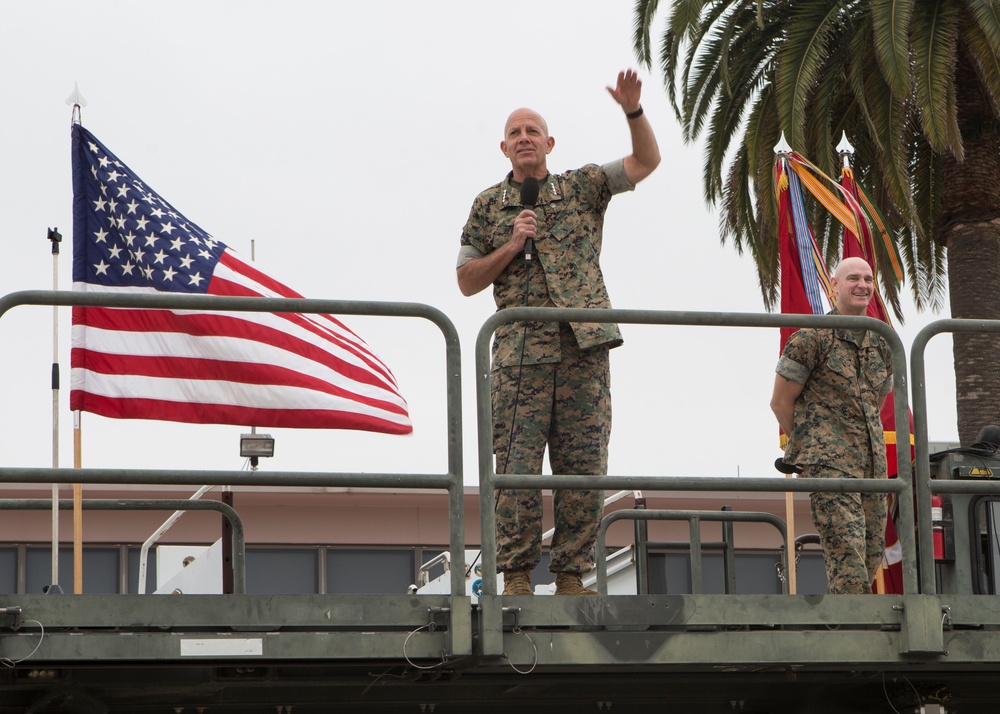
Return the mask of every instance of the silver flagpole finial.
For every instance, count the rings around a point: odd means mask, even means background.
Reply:
[[[836,147],[838,154],[843,154],[847,153],[852,154],[854,153],[854,147],[851,145],[846,136],[846,131],[842,133],[842,138],[840,142]]]
[[[792,149],[788,143],[782,130],[778,143],[773,148],[775,154],[786,154],[791,153]]]
[[[80,115],[82,107],[86,107],[87,103],[80,92],[78,87],[78,83],[74,81],[74,92],[66,99],[66,104],[72,107],[72,121],[76,124],[80,123],[81,119]]]
[[[847,139],[845,130],[842,135],[842,139],[836,148],[838,153],[842,160],[842,164],[844,168],[850,168],[850,158],[854,152],[854,148]]]
[[[73,93],[66,99],[66,105],[83,107],[87,106],[87,102],[83,97],[79,90],[77,81],[76,83],[75,81]]]

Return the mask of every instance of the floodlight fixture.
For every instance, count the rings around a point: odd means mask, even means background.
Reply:
[[[251,433],[249,434],[242,434],[240,440],[240,456],[254,459],[262,457],[273,457],[275,440],[270,434],[264,434]]]

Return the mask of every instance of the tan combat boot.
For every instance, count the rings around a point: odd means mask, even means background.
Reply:
[[[585,588],[582,583],[581,576],[574,573],[556,573],[556,595],[599,595],[599,592],[591,589]]]
[[[533,595],[530,579],[531,572],[527,570],[504,571],[504,584],[503,595]]]

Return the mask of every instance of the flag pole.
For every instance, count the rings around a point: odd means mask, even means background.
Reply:
[[[53,305],[53,358],[51,376],[52,400],[52,468],[59,468],[59,398],[60,382],[58,344],[58,307]],[[59,510],[60,486],[54,482],[51,487],[52,511],[51,536],[51,577],[48,591],[58,591],[59,573]],[[47,232],[47,239],[51,241],[51,250],[53,261],[53,291],[58,291],[58,264],[59,248],[62,237],[57,228],[50,228]]]
[[[786,551],[788,555],[787,560],[788,594],[797,594],[796,575],[795,527],[794,514],[794,492],[788,491],[786,494],[785,506],[786,516],[787,540]],[[788,474],[785,478],[794,478],[795,474]]]
[[[73,490],[74,564],[74,594],[81,594],[83,590],[82,516],[82,483],[74,483]],[[82,469],[82,448],[81,413],[78,409],[74,414],[74,469]]]
[[[73,550],[74,572],[74,594],[81,594],[83,590],[82,508],[82,483],[73,483]],[[74,469],[82,469],[82,448],[81,411],[77,409],[74,413]],[[80,124],[82,120],[82,109],[87,103],[80,92],[76,81],[73,92],[65,102],[72,107],[71,124]]]
[[[794,506],[794,492],[786,491],[785,495],[786,547],[788,594],[797,594],[795,535]],[[787,163],[787,156],[792,150],[782,130],[778,143],[773,148],[777,161]],[[786,478],[794,478],[794,474],[787,474]]]

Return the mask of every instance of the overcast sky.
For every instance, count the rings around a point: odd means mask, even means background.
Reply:
[[[498,149],[505,118],[514,107],[529,106],[544,114],[556,143],[548,167],[559,171],[618,158],[629,152],[627,121],[604,89],[624,67],[637,66],[631,49],[632,3],[571,0],[480,2],[188,2],[39,2],[6,3],[0,11],[4,155],[2,241],[7,255],[3,292],[53,287],[53,262],[45,229],[56,225],[65,237],[58,265],[60,290],[71,285],[70,95],[76,81],[86,101],[82,123],[162,197],[197,224],[248,258],[253,247],[258,266],[310,298],[423,302],[447,313],[460,332],[463,354],[465,482],[477,484],[472,359],[477,330],[495,308],[489,291],[464,299],[456,287],[455,265],[460,233],[475,194],[504,177],[509,165]],[[774,476],[778,429],[768,406],[778,348],[778,331],[624,325],[625,345],[612,352],[613,427],[610,472],[625,475]],[[643,104],[660,142],[663,164],[635,192],[614,198],[607,215],[602,263],[615,308],[763,312],[752,261],[719,242],[717,213],[702,200],[701,145],[684,145],[658,77],[643,71]],[[437,328],[425,321],[345,318],[391,367],[410,406],[415,432],[407,437],[272,428],[277,454],[262,467],[282,471],[371,471],[437,473],[447,472],[443,341]],[[0,429],[5,465],[44,467],[52,465],[52,308],[20,307],[0,320],[4,387]],[[114,420],[83,414],[83,464],[88,467],[240,469],[238,441],[247,428]],[[929,349],[930,439],[957,439],[950,338],[936,337]],[[59,359],[62,365],[60,466],[72,466],[72,421],[69,409],[69,309],[59,311]],[[902,340],[908,347],[921,326],[947,315],[919,314],[907,304]]]

